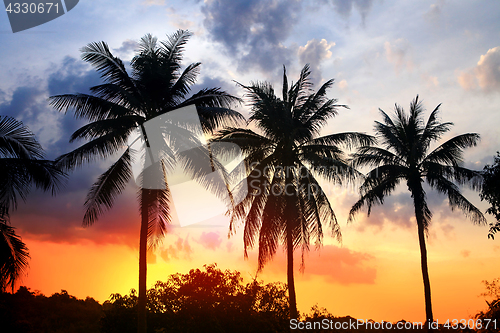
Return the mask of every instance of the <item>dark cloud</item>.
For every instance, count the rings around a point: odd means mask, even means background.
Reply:
[[[236,57],[239,65],[239,70],[246,71],[253,67],[266,71],[273,70],[288,62],[293,52],[282,44],[289,35],[300,14],[301,2],[294,0],[290,1],[278,0],[272,2],[261,0],[254,1],[248,0],[209,0],[201,8],[204,15],[204,25],[211,34],[212,39],[223,44],[226,50],[232,57]]]
[[[11,224],[18,228],[20,235],[45,241],[58,242],[77,242],[83,240],[91,240],[97,243],[118,243],[136,247],[137,243],[139,220],[138,205],[130,203],[137,202],[137,189],[132,185],[117,199],[113,208],[104,214],[94,226],[87,228],[82,227],[85,197],[92,184],[97,178],[118,157],[114,156],[104,163],[97,163],[82,167],[70,173],[69,178],[64,187],[53,198],[49,193],[33,190],[28,197],[26,203],[19,202],[18,210],[11,213]],[[44,147],[48,159],[52,159],[77,147],[82,143],[69,144],[70,135],[86,122],[75,119],[70,112],[66,115],[55,110],[49,106],[48,97],[53,95],[78,92],[88,93],[90,87],[100,83],[99,74],[82,61],[67,56],[60,65],[54,66],[51,72],[47,73],[48,81],[41,81],[15,88],[10,96],[3,91],[0,95],[4,96],[0,105],[0,114],[14,117],[27,125]]]
[[[125,40],[120,47],[113,50],[121,56],[126,56],[138,49],[139,43],[133,40]]]
[[[357,10],[361,16],[364,22],[366,17],[370,12],[372,8],[374,0],[330,0],[334,8],[337,13],[346,18],[348,18],[351,14],[354,7]]]
[[[224,91],[235,96],[238,96],[238,89],[235,83],[231,81],[225,80],[219,77],[202,76],[200,82],[192,86],[191,91],[195,93],[205,88],[220,88]]]
[[[43,91],[36,87],[27,86],[25,87],[19,87],[15,89],[10,100],[11,101],[4,101],[4,103],[0,104],[0,114],[10,116],[22,121],[24,117],[28,116],[33,113],[32,108],[38,104]]]
[[[90,93],[89,88],[102,83],[98,72],[81,60],[69,56],[64,58],[63,62],[56,71],[50,73],[48,80],[48,92],[50,96],[59,94],[78,93]]]
[[[54,197],[49,194],[38,191],[34,191],[28,196],[26,204],[20,204],[17,211],[11,213],[11,224],[19,229],[19,234],[33,239],[58,243],[77,243],[85,240],[100,244],[124,244],[134,248],[138,247],[139,228],[140,222],[139,207],[137,203],[136,189],[132,186],[116,200],[112,209],[104,213],[94,225],[89,227],[83,227],[82,223],[84,212],[84,203],[87,190],[94,179],[90,178],[88,174],[78,175],[81,185],[87,185],[87,189],[77,189],[73,186],[65,187]],[[72,185],[74,179],[70,179],[69,184]]]

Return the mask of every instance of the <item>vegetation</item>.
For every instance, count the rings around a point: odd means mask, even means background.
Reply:
[[[258,132],[245,128],[227,128],[220,131],[213,141],[233,143],[240,147],[245,157],[245,163],[247,170],[248,194],[232,211],[231,230],[235,230],[235,223],[240,220],[244,222],[244,241],[245,253],[258,242],[258,266],[259,270],[274,256],[279,244],[283,244],[287,252],[287,280],[290,302],[290,318],[298,318],[296,303],[293,266],[295,249],[300,247],[303,255],[309,248],[311,238],[318,247],[321,243],[323,236],[323,223],[329,225],[332,234],[340,239],[341,235],[335,214],[326,195],[321,188],[317,176],[323,177],[332,182],[340,184],[346,180],[354,177],[356,172],[350,166],[341,148],[360,144],[369,146],[373,141],[373,137],[364,134],[352,132],[319,136],[320,129],[332,118],[338,114],[338,109],[345,106],[336,104],[338,100],[327,98],[327,91],[333,84],[333,80],[328,80],[314,94],[311,89],[309,65],[305,65],[298,80],[289,86],[285,68],[283,76],[282,98],[277,97],[271,84],[267,82],[256,82],[248,86],[240,84],[245,90],[251,106],[249,125],[255,126]]]
[[[148,319],[148,332],[154,333],[159,332],[187,333],[192,332],[271,332],[276,333],[289,332],[292,325],[288,318],[289,310],[286,286],[281,283],[264,284],[255,280],[245,284],[239,272],[219,269],[215,264],[205,265],[203,269],[192,269],[186,274],[173,274],[164,282],[159,281],[147,293]],[[21,286],[15,294],[0,292],[0,320],[3,332],[8,333],[18,332],[29,333],[56,332],[61,333],[131,333],[137,331],[137,316],[138,296],[133,288],[128,295],[114,294],[101,305],[92,298],[78,299],[64,290],[47,297],[37,291],[33,292]],[[337,317],[315,304],[309,312],[298,317],[305,329],[293,329],[297,332],[370,332],[389,331],[386,326],[382,329],[372,320],[358,324],[358,319],[349,316]],[[500,295],[499,278],[491,282],[483,281],[488,289],[482,296],[493,297],[493,302],[487,302],[488,310],[480,312],[469,320],[496,319],[500,321],[499,312]],[[474,332],[498,332],[498,329],[481,327],[476,329],[451,328],[441,324],[435,331]],[[401,320],[395,323],[390,323],[392,327],[400,326],[404,332],[422,332],[411,323]]]
[[[482,174],[484,179],[482,189],[480,195],[481,199],[487,201],[491,206],[487,209],[486,213],[493,215],[497,221],[495,224],[490,224],[490,228],[489,232],[488,237],[494,239],[494,234],[500,230],[500,152],[497,152],[497,155],[494,159],[494,164],[485,166]]]
[[[433,318],[430,283],[427,264],[427,254],[425,238],[431,222],[432,214],[428,207],[423,182],[426,181],[429,186],[439,192],[447,195],[449,203],[452,209],[459,208],[475,223],[484,225],[485,219],[481,211],[477,208],[462,195],[457,185],[468,185],[477,190],[481,183],[481,174],[463,167],[462,159],[463,149],[475,146],[480,136],[474,132],[456,136],[443,143],[433,150],[429,152],[431,143],[440,139],[443,134],[449,131],[453,124],[449,122],[441,123],[438,118],[440,104],[432,111],[426,123],[422,120],[424,110],[417,96],[410,105],[410,111],[408,115],[399,105],[395,107],[395,118],[391,118],[384,111],[380,110],[384,122],[375,121],[375,127],[378,137],[381,141],[382,147],[366,146],[359,148],[353,159],[354,167],[370,166],[375,168],[368,172],[360,190],[361,197],[353,206],[348,217],[351,221],[354,216],[364,205],[368,206],[368,216],[374,204],[383,204],[385,197],[392,193],[401,182],[405,182],[413,200],[417,225],[421,257],[421,266],[424,286],[426,317],[428,322],[433,322]]]
[[[0,291],[4,291],[9,285],[14,291],[14,284],[21,274],[27,269],[29,256],[28,249],[13,227],[9,225],[9,212],[17,208],[18,197],[25,201],[33,185],[37,188],[54,194],[60,186],[65,174],[57,168],[53,162],[44,159],[44,151],[32,132],[21,122],[11,117],[5,116],[0,116]]]
[[[191,86],[195,83],[201,63],[194,63],[181,70],[181,63],[184,47],[192,33],[180,30],[161,43],[149,34],[141,39],[139,51],[131,62],[132,74],[128,74],[122,61],[111,53],[107,44],[103,42],[91,43],[82,49],[82,59],[96,68],[105,83],[90,88],[92,94],[66,94],[51,97],[51,105],[58,110],[66,112],[72,110],[76,118],[84,118],[90,122],[72,134],[70,141],[89,140],[84,145],[57,158],[58,165],[65,169],[74,169],[84,163],[107,158],[120,154],[118,160],[92,185],[85,202],[86,212],[82,221],[85,226],[93,224],[105,210],[111,208],[116,197],[121,193],[132,176],[131,162],[134,157],[128,140],[136,129],[140,129],[148,149],[146,153],[150,153],[150,140],[144,126],[147,121],[173,110],[189,105],[196,105],[203,130],[210,133],[218,126],[233,123],[241,118],[240,114],[228,108],[240,100],[216,88],[204,89],[190,96]],[[144,171],[143,180],[147,178],[148,172],[160,171],[160,186],[152,188],[142,184],[139,197],[141,210],[141,229],[140,233],[138,331],[144,333],[146,329],[146,282],[147,266],[146,255],[148,246],[154,246],[166,231],[166,226],[170,221],[169,190],[164,173],[165,169],[176,164],[172,157],[177,149],[172,143],[167,143],[162,150],[163,161]],[[182,128],[189,130],[191,124],[181,124]],[[187,135],[189,140],[195,140],[195,133]]]
[[[100,320],[104,314],[102,310],[102,306],[92,298],[88,297],[84,300],[80,300],[73,296],[69,295],[67,291],[63,290],[48,297],[38,292],[32,292],[27,288],[22,286],[15,294],[5,293],[0,293],[0,321],[3,333],[15,333],[19,332],[32,333],[58,332],[71,333],[96,333],[100,332]]]
[[[288,322],[289,309],[286,294],[286,286],[280,283],[272,283],[265,285],[255,280],[244,285],[240,272],[222,271],[213,264],[204,266],[204,270],[194,269],[186,274],[172,274],[166,282],[157,282],[154,288],[148,290],[148,330],[154,332],[285,332]],[[119,332],[134,332],[133,308],[137,306],[137,297],[134,290],[128,295],[113,294],[111,300],[103,304],[105,315],[102,321],[102,332],[110,333]]]

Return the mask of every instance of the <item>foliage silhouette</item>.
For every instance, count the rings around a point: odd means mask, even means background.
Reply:
[[[5,290],[9,285],[14,291],[14,284],[21,274],[27,269],[29,256],[28,249],[19,236],[15,233],[15,229],[9,225],[9,212],[17,208],[18,197],[25,201],[33,185],[37,188],[55,194],[65,176],[63,172],[56,167],[53,162],[44,159],[44,151],[32,132],[21,122],[11,117],[5,116],[0,116],[0,291]]]
[[[37,292],[31,292],[28,288],[21,286],[15,294],[5,293],[0,293],[0,322],[2,332],[9,333],[15,333],[19,332],[28,333],[62,332],[67,333],[96,333],[100,332],[100,319],[104,314],[102,307],[98,302],[88,296],[85,300],[80,300],[70,295],[64,290],[49,297],[47,297]]]
[[[246,128],[229,128],[221,130],[212,141],[233,143],[239,146],[245,155],[246,175],[249,186],[248,194],[231,212],[231,232],[235,229],[238,220],[244,221],[244,241],[245,253],[257,243],[259,248],[258,265],[259,270],[273,257],[280,243],[287,249],[287,283],[289,290],[291,318],[297,318],[297,313],[293,265],[295,248],[302,247],[302,268],[304,263],[303,253],[308,250],[311,237],[317,246],[321,244],[323,236],[322,222],[330,226],[332,234],[340,240],[341,234],[334,212],[325,193],[321,189],[316,177],[320,176],[339,184],[356,176],[356,171],[351,168],[339,146],[350,147],[360,144],[369,146],[373,141],[373,137],[364,134],[351,132],[319,136],[319,132],[329,119],[337,115],[339,108],[347,106],[336,104],[338,100],[327,98],[327,91],[333,84],[333,79],[326,82],[313,94],[311,87],[309,65],[305,65],[297,82],[289,86],[285,67],[283,77],[282,98],[277,97],[271,84],[266,82],[255,82],[248,86],[239,84],[246,92],[251,108],[248,124],[254,125],[259,132]]]
[[[479,312],[475,317],[476,319],[483,320],[487,319],[492,320],[496,320],[496,326],[498,327],[493,327],[493,323],[488,329],[486,326],[478,329],[477,332],[483,333],[484,332],[500,332],[500,278],[497,278],[490,282],[485,280],[483,282],[485,285],[487,291],[480,295],[486,297],[491,297],[492,301],[490,302],[486,301],[488,306],[488,310]]]
[[[425,180],[429,186],[439,192],[447,195],[451,209],[459,208],[475,223],[484,225],[485,219],[481,211],[472,204],[461,194],[460,189],[457,185],[469,185],[474,189],[479,189],[481,182],[481,173],[463,167],[462,153],[465,148],[475,146],[480,136],[474,133],[469,133],[456,136],[446,141],[429,153],[431,142],[439,140],[444,133],[448,132],[453,124],[449,122],[441,123],[438,119],[439,105],[432,111],[426,123],[422,120],[424,110],[417,96],[410,105],[410,111],[408,115],[397,103],[395,109],[396,118],[391,118],[384,111],[380,110],[384,123],[376,121],[375,128],[383,147],[376,147],[370,146],[360,147],[353,157],[353,163],[354,167],[365,166],[376,167],[367,173],[366,177],[360,189],[360,198],[352,207],[349,216],[349,221],[353,220],[354,216],[363,206],[367,204],[369,216],[373,204],[383,204],[385,197],[393,192],[399,183],[405,181],[413,201],[417,225],[421,256],[421,264],[424,286],[426,317],[427,322],[433,321],[430,284],[427,263],[427,253],[425,239],[431,220],[432,214],[427,205],[426,194],[422,184]]]
[[[494,239],[494,234],[500,230],[500,152],[497,152],[497,155],[494,159],[494,164],[490,166],[491,165],[486,165],[482,173],[483,177],[483,184],[480,195],[481,200],[486,200],[491,206],[487,209],[486,213],[493,215],[497,221],[495,224],[490,224],[490,228],[489,232],[488,237]]]
[[[57,159],[57,164],[66,169],[73,169],[84,163],[104,159],[119,153],[121,157],[104,172],[92,186],[85,201],[86,212],[83,221],[85,226],[93,224],[104,211],[111,208],[116,197],[121,193],[132,176],[131,163],[134,153],[127,145],[127,140],[136,128],[140,128],[149,148],[149,141],[144,126],[145,122],[165,113],[187,105],[196,105],[201,124],[205,132],[210,133],[218,126],[232,124],[242,118],[240,114],[230,109],[231,105],[240,100],[216,88],[206,88],[190,96],[191,86],[195,83],[201,63],[194,63],[181,70],[181,63],[184,47],[191,35],[189,31],[179,30],[164,41],[160,42],[149,34],[141,39],[138,54],[131,60],[132,74],[128,74],[122,61],[111,53],[107,44],[103,42],[91,43],[82,49],[82,58],[96,68],[105,83],[91,88],[92,94],[71,94],[52,96],[50,100],[53,107],[61,111],[73,110],[75,117],[87,119],[90,123],[75,131],[71,137],[70,141],[86,139],[87,143]],[[165,233],[171,218],[169,192],[169,188],[165,178],[160,190],[141,188],[139,198],[141,215],[138,311],[138,331],[144,333],[146,329],[146,280],[147,268],[146,255],[148,246],[154,246]],[[174,147],[165,147],[165,156],[173,156]],[[172,161],[162,161],[160,167],[165,168],[171,165]]]
[[[239,272],[226,270],[222,271],[213,264],[204,266],[204,270],[193,269],[187,274],[172,274],[166,282],[157,282],[154,288],[148,290],[148,331],[155,332],[286,332],[288,325],[288,300],[286,294],[286,285],[279,283],[272,283],[265,285],[255,280],[245,285]],[[102,320],[103,333],[122,332],[133,332],[134,319],[132,315],[137,304],[137,296],[133,289],[130,295],[113,294],[110,301],[106,301],[103,305],[105,316]]]

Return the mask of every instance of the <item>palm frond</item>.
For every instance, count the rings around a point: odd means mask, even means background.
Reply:
[[[326,145],[341,146],[347,149],[351,149],[359,146],[366,147],[370,146],[376,143],[376,139],[371,135],[366,134],[357,132],[345,132],[341,133],[337,133],[316,138],[313,139],[306,143],[306,145]]]
[[[23,200],[25,200],[33,185],[38,189],[45,191],[50,191],[53,195],[61,188],[66,177],[65,173],[51,161],[45,160],[9,158],[0,158],[0,206],[9,210],[9,208],[16,209],[18,196]]]
[[[94,42],[89,44],[81,49],[83,60],[90,63],[101,74],[101,78],[106,82],[119,85],[123,87],[127,87],[131,88],[135,86],[128,74],[122,61],[118,58],[113,56],[109,49],[108,45],[104,42]]]
[[[5,291],[9,285],[14,293],[14,284],[19,278],[28,268],[28,259],[30,258],[28,248],[19,235],[17,235],[14,228],[6,224],[6,221],[2,218],[0,221],[0,292]]]
[[[50,105],[59,111],[66,112],[73,108],[74,116],[78,119],[83,118],[89,121],[103,120],[105,119],[118,118],[123,116],[136,115],[139,113],[120,105],[95,96],[84,94],[66,94],[64,95],[58,95],[49,97]]]
[[[443,163],[449,165],[457,166],[463,162],[463,149],[471,147],[476,146],[480,138],[479,134],[473,133],[468,133],[466,134],[458,135],[448,140],[436,148],[424,158],[424,162],[428,162]]]
[[[386,196],[393,192],[398,184],[399,184],[404,177],[404,169],[398,166],[392,165],[384,165],[373,169],[367,174],[363,183],[360,189],[360,198],[352,207],[349,213],[348,222],[354,221],[355,214],[359,212],[365,204],[369,210],[367,214],[369,217],[373,205],[378,204],[382,205]]]
[[[104,159],[118,152],[123,147],[127,146],[127,141],[129,134],[135,129],[131,128],[124,128],[99,137],[83,145],[68,153],[62,155],[56,159],[56,165],[64,170],[70,170],[79,167],[85,163],[91,162],[100,159]]]
[[[84,204],[86,211],[83,220],[84,226],[92,225],[104,212],[104,210],[110,209],[113,205],[115,199],[125,189],[126,185],[132,176],[131,161],[131,152],[129,147],[121,156],[108,170],[104,172],[92,186],[88,193]]]
[[[44,154],[41,146],[36,139],[33,133],[21,122],[9,116],[0,116],[0,157],[13,157],[30,159],[36,159],[43,158]]]
[[[76,140],[83,139],[92,140],[112,133],[116,131],[123,131],[135,128],[144,121],[144,117],[133,115],[118,118],[114,118],[99,120],[93,122],[83,126],[75,131],[70,138],[70,142],[74,142]]]
[[[378,166],[382,164],[392,164],[401,166],[405,166],[406,162],[404,161],[397,155],[388,150],[382,148],[371,146],[364,146],[359,148],[352,156],[351,159],[354,167],[356,168],[362,166],[369,166],[373,167]]]
[[[467,217],[471,219],[473,223],[483,225],[485,225],[487,222],[482,212],[469,201],[462,195],[459,188],[454,183],[443,177],[436,177],[428,180],[429,184],[438,191],[447,195],[450,207],[454,210],[456,208],[462,210]]]
[[[189,39],[192,35],[192,33],[186,30],[178,29],[174,34],[170,35],[166,41],[161,41],[162,49],[161,49],[163,56],[168,63],[180,63],[182,60],[182,54],[184,50],[185,45]]]

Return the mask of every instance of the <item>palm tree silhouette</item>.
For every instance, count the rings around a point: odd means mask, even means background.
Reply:
[[[233,123],[244,118],[237,112],[228,108],[239,99],[216,88],[203,89],[189,97],[191,86],[195,83],[201,63],[192,63],[181,72],[182,54],[186,43],[192,34],[188,31],[178,30],[165,41],[159,42],[152,36],[148,34],[141,39],[138,53],[131,61],[132,75],[128,74],[122,61],[111,53],[105,42],[91,43],[82,49],[82,59],[94,66],[104,80],[104,84],[92,87],[91,94],[65,94],[51,97],[51,105],[61,111],[74,110],[75,117],[88,119],[90,123],[77,130],[71,137],[70,141],[85,139],[89,141],[73,151],[63,155],[57,159],[58,164],[67,169],[72,169],[88,162],[109,157],[121,151],[121,155],[111,167],[100,176],[90,189],[85,202],[86,212],[82,221],[85,226],[93,224],[104,211],[112,207],[115,198],[121,193],[132,176],[132,150],[126,142],[138,127],[141,131],[148,149],[150,145],[144,126],[145,122],[173,110],[189,105],[196,105],[201,124],[204,131],[209,133],[219,126]],[[147,248],[155,245],[166,232],[166,224],[170,223],[169,190],[165,177],[162,189],[141,188],[140,194],[141,228],[140,235],[138,319],[138,332],[146,332],[146,298]],[[160,168],[165,168],[170,162],[162,162]]]
[[[257,82],[247,86],[238,84],[246,90],[252,108],[248,124],[253,125],[260,133],[247,128],[227,128],[220,131],[212,141],[233,143],[239,146],[244,154],[247,173],[248,192],[244,199],[232,209],[230,231],[234,231],[236,221],[240,220],[244,222],[244,238],[245,258],[249,248],[253,248],[258,239],[258,270],[262,269],[266,262],[273,257],[279,244],[283,244],[287,251],[287,277],[290,306],[290,318],[298,318],[294,281],[293,251],[300,246],[302,250],[302,268],[304,261],[303,252],[309,249],[310,239],[314,238],[317,247],[321,244],[323,236],[322,222],[329,223],[333,235],[340,239],[341,234],[337,220],[326,195],[322,190],[316,177],[321,176],[335,183],[340,183],[355,176],[356,172],[350,167],[339,145],[351,146],[360,144],[369,145],[374,141],[371,136],[359,133],[342,133],[319,136],[320,129],[327,123],[328,119],[337,115],[339,107],[346,107],[336,104],[338,100],[327,98],[326,92],[334,84],[332,79],[322,85],[316,93],[312,93],[311,84],[308,78],[310,74],[309,65],[305,65],[300,74],[300,79],[289,87],[285,67],[283,76],[282,99],[277,97],[271,84],[266,82]]]
[[[422,120],[424,110],[417,96],[410,105],[410,111],[408,115],[397,103],[395,107],[396,118],[391,118],[384,111],[380,110],[383,119],[383,123],[376,121],[375,128],[378,136],[382,141],[383,148],[371,146],[360,147],[353,157],[353,167],[368,166],[375,167],[367,175],[360,189],[360,198],[350,210],[349,221],[353,220],[354,216],[363,206],[367,204],[369,216],[373,204],[383,204],[384,198],[393,192],[399,183],[405,180],[413,201],[417,224],[421,258],[421,266],[424,286],[426,317],[427,322],[433,322],[430,284],[427,263],[427,253],[425,239],[431,220],[432,215],[427,205],[425,191],[422,185],[425,180],[430,187],[448,196],[449,203],[452,209],[459,208],[475,223],[482,224],[486,222],[482,213],[460,193],[460,189],[457,185],[469,185],[474,189],[478,189],[482,183],[480,173],[463,167],[462,159],[463,149],[477,145],[480,136],[474,132],[456,136],[448,140],[429,152],[431,143],[440,139],[443,134],[449,131],[453,123],[449,122],[441,123],[438,118],[440,104],[432,111],[426,123]]]
[[[28,267],[29,251],[13,227],[9,225],[9,212],[17,208],[18,197],[25,201],[33,185],[38,188],[55,194],[65,176],[62,171],[55,167],[53,162],[44,159],[44,152],[34,135],[23,123],[11,117],[5,116],[0,116],[0,291],[4,290],[10,285],[13,291],[15,282]]]

